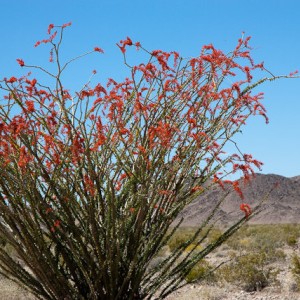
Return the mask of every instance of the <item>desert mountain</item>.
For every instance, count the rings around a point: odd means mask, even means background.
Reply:
[[[218,201],[224,198],[228,191],[229,193],[221,205],[215,217],[218,223],[224,224],[229,224],[235,221],[244,215],[240,208],[240,203],[247,203],[253,208],[259,204],[264,199],[262,206],[263,210],[256,216],[250,220],[250,223],[264,224],[283,223],[300,223],[300,176],[289,178],[277,175],[271,174],[266,175],[262,174],[256,174],[247,184],[240,180],[240,185],[244,196],[244,200],[228,185],[223,189],[219,186],[215,186],[199,197],[186,207],[180,216],[184,218],[183,226],[198,226],[213,209]]]

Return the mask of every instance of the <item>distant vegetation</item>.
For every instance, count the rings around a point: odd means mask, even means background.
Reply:
[[[296,290],[300,292],[300,257],[296,251],[300,236],[300,224],[274,224],[270,225],[247,225],[242,228],[225,243],[222,248],[214,254],[218,259],[214,261],[204,260],[194,267],[186,277],[186,281],[190,283],[195,282],[208,282],[211,284],[226,282],[239,287],[248,292],[259,290],[271,285],[278,285],[277,276],[280,271],[279,263],[284,263],[289,264],[292,273],[294,277]],[[193,236],[194,229],[190,227],[181,229],[169,242],[169,250],[172,251],[183,244]],[[207,244],[213,243],[223,232],[219,229],[214,228],[207,236],[205,240]],[[288,257],[283,249],[289,249],[294,255]],[[189,245],[185,250],[187,256],[193,245]],[[199,252],[204,248],[195,245]]]

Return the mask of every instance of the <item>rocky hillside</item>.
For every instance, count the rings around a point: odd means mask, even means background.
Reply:
[[[222,204],[216,216],[218,223],[227,224],[232,222],[243,216],[243,212],[240,209],[240,203],[247,203],[253,208],[260,203],[263,199],[267,198],[262,205],[263,211],[258,215],[251,219],[250,223],[270,224],[275,223],[300,223],[300,176],[289,178],[272,174],[265,175],[261,174],[256,174],[251,181],[245,184],[241,179],[240,184],[244,196],[244,200],[228,185],[223,189],[219,186],[214,187],[198,198],[194,202],[187,206],[181,215],[185,218],[183,226],[197,226],[212,210],[220,199],[224,198],[227,190],[229,193]]]

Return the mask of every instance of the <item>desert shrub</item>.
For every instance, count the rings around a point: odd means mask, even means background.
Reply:
[[[209,264],[210,263],[205,260],[202,260],[202,261],[195,265],[187,275],[185,278],[185,280],[189,283],[195,282],[204,281],[211,283],[217,280],[213,272],[213,266]]]
[[[287,245],[292,247],[296,246],[298,242],[298,238],[294,236],[291,236],[289,235],[286,240]]]
[[[294,254],[292,257],[291,266],[292,264],[291,270],[293,275],[295,279],[296,290],[299,291],[300,291],[300,257],[298,255]]]
[[[284,224],[280,226],[283,233],[283,237],[285,242],[288,246],[292,246],[292,247],[296,246],[299,240],[300,236],[300,224]]]
[[[168,242],[168,245],[171,252],[176,250],[178,248],[184,244],[189,240],[192,239],[193,236],[195,232],[195,230],[189,229],[181,228],[174,234]],[[191,245],[187,246],[190,247],[190,246]]]
[[[259,252],[257,253],[251,253],[240,256],[233,257],[233,262],[226,265],[222,266],[218,272],[218,276],[223,280],[241,287],[244,290],[248,292],[260,290],[272,284],[277,282],[276,277],[279,271],[268,265],[270,260],[269,255],[265,252]]]
[[[66,59],[61,53],[64,31],[71,23],[60,26],[49,25],[47,38],[37,42],[35,46],[50,45],[50,60],[53,64],[49,69],[16,59],[21,68],[26,69],[25,75],[6,77],[0,81],[0,178],[0,234],[19,256],[10,256],[8,247],[0,247],[0,273],[24,286],[40,298],[52,300],[70,299],[121,300],[150,298],[160,290],[159,298],[164,298],[183,284],[183,280],[198,263],[223,243],[257,212],[244,203],[239,207],[245,215],[219,235],[214,235],[210,241],[206,228],[212,226],[212,219],[225,197],[217,202],[213,211],[184,243],[181,237],[173,240],[172,253],[149,271],[149,265],[176,232],[182,220],[178,220],[179,213],[190,203],[215,184],[223,185],[224,174],[241,172],[245,180],[249,179],[254,167],[261,167],[261,163],[248,154],[242,154],[236,146],[236,153],[227,154],[223,151],[227,144],[236,144],[233,139],[250,116],[261,115],[267,121],[261,93],[256,94],[251,91],[264,82],[287,76],[255,78],[259,70],[265,71],[263,64],[255,64],[250,53],[249,38],[239,40],[231,53],[226,54],[212,45],[204,46],[197,57],[184,59],[176,51],[168,52],[160,50],[148,51],[139,43],[128,38],[117,44],[128,71],[125,80],[118,82],[110,78],[107,82],[98,83],[96,70],[91,72],[91,79],[76,88],[69,88],[66,74],[69,66],[76,58]],[[132,67],[126,52],[138,49],[142,62]],[[185,253],[185,248],[203,243],[204,249]],[[101,48],[95,47],[77,58],[82,58],[89,54],[104,53]],[[239,181],[226,181],[241,195]],[[23,266],[15,260],[22,259]],[[80,77],[80,73],[70,75]],[[175,227],[169,230],[174,221]]]

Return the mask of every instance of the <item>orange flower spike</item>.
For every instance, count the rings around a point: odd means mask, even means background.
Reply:
[[[70,23],[66,23],[61,26],[63,28],[67,27],[72,25],[72,22],[68,22]]]
[[[251,206],[250,208],[249,204],[243,203],[241,204],[240,205],[240,210],[244,212],[245,213],[245,217],[248,218],[252,213]]]
[[[119,42],[121,43],[116,45],[119,47],[123,54],[125,54],[126,50],[126,46],[132,46],[133,44],[132,40],[131,40],[128,36],[126,40],[122,40]]]
[[[97,52],[104,53],[103,49],[102,49],[98,47],[94,47],[94,51]]]
[[[6,81],[9,83],[13,83],[17,81],[17,78],[16,77],[12,77],[8,80]]]
[[[127,179],[127,175],[128,174],[124,173],[122,174],[121,174],[119,179],[120,181],[125,179],[126,177]]]
[[[235,182],[232,182],[233,187],[235,191],[239,194],[240,198],[243,199],[244,197],[244,196],[240,188],[239,183],[238,181],[233,181]]]
[[[29,112],[33,112],[35,111],[34,102],[31,100],[26,100],[25,103],[27,107],[26,110]]]
[[[21,59],[16,59],[16,60],[21,67],[25,66],[25,64],[23,60]]]
[[[51,34],[51,30],[54,28],[54,24],[49,24],[48,29],[47,31],[49,35]]]

